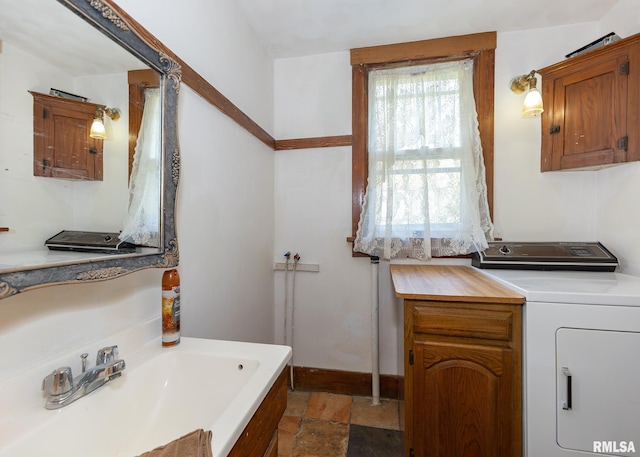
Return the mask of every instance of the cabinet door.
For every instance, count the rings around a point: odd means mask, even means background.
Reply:
[[[629,55],[623,52],[590,61],[588,66],[575,70],[568,68],[557,74],[551,74],[552,85],[546,85],[546,91],[553,92],[545,96],[545,104],[550,112],[543,116],[542,171],[569,169],[600,166],[627,161],[628,138],[627,133],[628,71]]]
[[[53,106],[48,106],[50,120],[46,124],[45,130],[47,149],[50,153],[50,172],[52,177],[76,179],[102,180],[102,150],[101,145],[95,143],[99,141],[89,137],[89,133],[94,113],[86,113]]]
[[[415,355],[414,368],[413,446],[416,457],[512,457],[521,453],[513,441],[512,419],[516,406],[513,399],[512,349],[501,347],[441,342],[416,342],[413,346]]]
[[[97,105],[33,93],[34,99],[34,176],[101,181],[103,177],[103,141],[90,138],[89,133]]]

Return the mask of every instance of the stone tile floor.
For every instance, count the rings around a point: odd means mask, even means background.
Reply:
[[[402,453],[402,434],[399,430],[399,418],[398,401],[382,399],[380,405],[373,406],[370,398],[317,392],[292,391],[288,393],[288,406],[279,425],[278,438],[278,457],[400,457]]]

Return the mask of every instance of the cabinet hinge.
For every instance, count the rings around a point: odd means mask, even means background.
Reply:
[[[627,151],[628,149],[628,136],[624,136],[618,140],[618,150],[622,150]]]
[[[43,119],[47,119],[49,116],[49,110],[45,109],[43,111]]]
[[[628,60],[619,66],[619,74],[622,75],[629,75],[629,62]]]
[[[410,349],[409,352],[409,365],[414,365],[414,353],[412,349]]]
[[[551,135],[560,133],[561,128],[560,125],[552,125],[550,128],[549,132]]]
[[[410,448],[409,455],[411,457],[415,457],[415,454],[413,448]]]

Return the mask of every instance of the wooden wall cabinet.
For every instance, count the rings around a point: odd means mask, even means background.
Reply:
[[[34,176],[53,177],[58,178],[103,181],[103,141],[89,137],[91,125],[94,119],[96,110],[100,105],[32,92],[34,99]]]
[[[640,33],[610,44],[598,49],[563,61],[538,71],[542,76],[542,96],[545,110],[542,115],[541,171],[576,169],[595,169],[615,164],[640,160]]]

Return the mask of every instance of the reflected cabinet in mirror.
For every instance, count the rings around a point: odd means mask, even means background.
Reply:
[[[168,268],[178,265],[179,253],[175,228],[175,207],[180,161],[177,137],[177,102],[182,70],[175,61],[151,45],[157,42],[114,4],[100,0],[0,0],[0,196],[0,299],[43,285],[106,280],[148,267]]]

